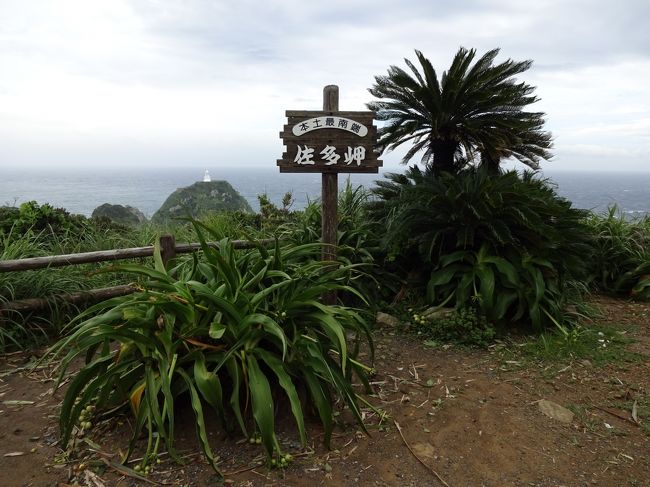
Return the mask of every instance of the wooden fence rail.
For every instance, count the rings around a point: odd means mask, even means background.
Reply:
[[[154,246],[142,247],[81,253],[0,261],[0,272],[12,272],[90,263],[146,257],[154,256]],[[130,285],[121,285],[106,288],[86,290],[70,293],[55,295],[48,298],[32,298],[0,303],[0,315],[6,311],[13,312],[40,311],[49,309],[52,304],[61,301],[69,304],[78,305],[133,293],[136,289]],[[201,243],[176,244],[173,236],[165,235],[160,238],[161,257],[165,263],[177,255],[201,250]],[[253,248],[259,244],[266,246],[273,243],[275,239],[265,239],[255,242],[240,240],[231,241],[235,249],[242,249]],[[216,246],[217,242],[208,242],[209,246]]]
[[[12,272],[90,263],[146,257],[151,257],[154,253],[154,246],[132,248],[59,255],[0,261],[0,272]],[[201,243],[175,244],[172,236],[164,236],[160,238],[163,261],[167,261],[176,254],[190,253],[201,249]],[[250,241],[242,240],[235,240],[231,242],[236,249],[254,248],[256,244]],[[275,241],[272,238],[258,241],[263,245],[267,245]],[[216,242],[210,242],[209,245],[216,246]]]

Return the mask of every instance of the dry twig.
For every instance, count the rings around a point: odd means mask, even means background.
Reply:
[[[599,410],[609,414],[612,416],[617,417],[617,418],[630,423],[636,426],[639,426],[639,423],[636,422],[632,419],[623,416],[617,413],[611,411],[602,407],[597,406],[592,404],[591,407],[592,407]]]
[[[402,429],[397,421],[393,420],[394,423],[404,443],[413,456],[424,466],[431,472],[435,475],[435,476],[444,486],[449,487],[449,484],[442,479],[439,474],[422,460],[413,450],[406,440],[402,432]]]

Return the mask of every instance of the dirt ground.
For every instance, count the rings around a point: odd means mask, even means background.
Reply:
[[[650,417],[643,417],[648,409],[638,409],[635,422],[629,404],[650,402],[650,306],[600,297],[596,303],[605,314],[601,321],[625,331],[637,341],[628,346],[642,356],[634,362],[619,361],[600,367],[584,359],[549,363],[521,360],[506,351],[517,344],[498,344],[485,351],[472,351],[455,347],[428,348],[415,339],[389,329],[378,330],[375,337],[377,349],[377,374],[372,378],[375,394],[368,400],[385,412],[380,416],[367,409],[368,437],[341,411],[330,451],[322,446],[322,431],[316,422],[310,425],[311,445],[302,450],[289,420],[278,417],[282,431],[279,438],[284,450],[296,458],[285,470],[270,470],[263,464],[262,448],[239,438],[229,439],[215,427],[210,439],[225,474],[225,485],[246,487],[255,486],[487,486],[650,486]],[[190,409],[179,426],[178,447],[187,462],[180,466],[163,456],[145,483],[121,472],[115,460],[127,444],[129,425],[127,418],[97,424],[87,442],[80,442],[78,459],[65,458],[57,447],[57,405],[61,395],[51,396],[52,380],[47,369],[30,372],[22,368],[30,358],[20,353],[0,358],[0,486],[65,486],[75,484],[93,486],[185,485],[189,486],[220,485],[219,480],[199,455]],[[542,399],[570,408],[576,415],[566,423],[543,414],[539,407]]]

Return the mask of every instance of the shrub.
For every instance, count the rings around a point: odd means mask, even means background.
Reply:
[[[291,191],[284,194],[282,201],[282,207],[279,207],[271,201],[267,194],[258,195],[258,200],[260,207],[260,212],[259,217],[260,223],[260,227],[272,231],[276,230],[278,226],[295,220],[298,214],[290,209],[294,201]]]
[[[615,294],[629,295],[638,299],[650,299],[650,217],[645,217],[634,220],[627,220],[619,213],[617,206],[612,206],[606,215],[592,214],[587,221],[594,236],[593,280],[601,290]]]
[[[19,233],[23,233],[30,230],[36,233],[44,231],[55,234],[82,227],[86,219],[80,215],[72,215],[66,210],[62,208],[56,208],[47,203],[40,205],[35,201],[30,201],[21,204],[17,209],[9,207],[3,207],[0,213],[0,232],[7,233],[13,228]]]
[[[336,290],[363,296],[345,283],[355,271],[352,266],[324,266],[320,260],[321,245],[282,246],[278,243],[268,251],[261,246],[253,251],[237,253],[227,238],[210,247],[198,231],[204,256],[183,260],[172,268],[166,269],[157,253],[155,269],[134,265],[116,266],[120,270],[147,276],[140,292],[101,303],[82,315],[69,336],[53,347],[53,357],[63,354],[61,376],[72,367],[76,357],[83,354],[87,361],[74,376],[65,394],[60,417],[62,443],[67,446],[83,411],[83,422],[87,421],[88,411],[103,412],[129,403],[136,419],[127,459],[144,428],[149,436],[144,463],[155,456],[162,441],[173,456],[175,405],[177,396],[189,396],[197,425],[197,434],[205,456],[216,470],[215,460],[208,442],[204,414],[206,406],[214,409],[226,428],[239,427],[243,434],[253,438],[258,430],[269,458],[276,462],[283,460],[275,433],[275,408],[280,396],[287,397],[301,440],[305,444],[304,405],[311,405],[318,414],[325,429],[325,442],[329,443],[332,431],[334,395],[340,397],[364,429],[361,413],[351,382],[353,373],[367,386],[368,368],[355,360],[356,347],[363,338],[372,345],[368,327],[360,311],[339,305],[325,306],[317,300],[323,293]]]
[[[414,331],[419,335],[432,341],[451,342],[471,346],[486,347],[491,344],[496,334],[495,328],[482,314],[475,309],[469,308],[461,308],[452,313],[439,317],[414,314],[412,318],[414,323]]]
[[[588,274],[591,251],[589,230],[583,220],[588,212],[572,208],[570,202],[558,196],[548,182],[535,178],[530,172],[520,176],[513,171],[493,176],[483,169],[470,168],[455,175],[447,173],[435,176],[431,172],[412,167],[403,175],[388,175],[388,181],[379,182],[375,193],[380,199],[372,205],[372,213],[387,229],[384,246],[391,255],[428,276],[427,295],[432,304],[449,301],[459,308],[475,306],[492,321],[524,320],[540,328],[549,317],[560,320],[565,304],[565,284],[572,279],[584,279]]]

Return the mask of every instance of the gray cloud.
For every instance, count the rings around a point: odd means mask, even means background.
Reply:
[[[403,66],[403,57],[414,58],[413,48],[422,50],[440,72],[446,69],[459,46],[474,47],[481,51],[501,46],[501,58],[533,59],[535,63],[525,79],[538,87],[541,109],[548,113],[548,125],[558,140],[554,166],[587,167],[585,161],[619,159],[618,167],[643,168],[650,108],[650,97],[644,85],[650,77],[650,31],[643,25],[650,14],[650,3],[643,1],[620,2],[575,0],[541,0],[537,2],[477,0],[462,2],[415,0],[400,2],[335,0],[328,2],[191,0],[184,2],[109,0],[33,0],[29,2],[0,1],[0,152],[0,166],[19,160],[25,164],[46,163],[56,151],[56,160],[92,159],[93,147],[104,152],[94,160],[108,160],[112,150],[127,164],[153,164],[156,160],[178,157],[191,146],[194,158],[241,158],[242,140],[249,140],[246,149],[251,166],[275,159],[281,147],[277,136],[286,109],[319,109],[322,85],[336,83],[341,86],[341,107],[363,110],[373,78],[394,64]],[[387,164],[395,164],[400,155],[387,155]]]

